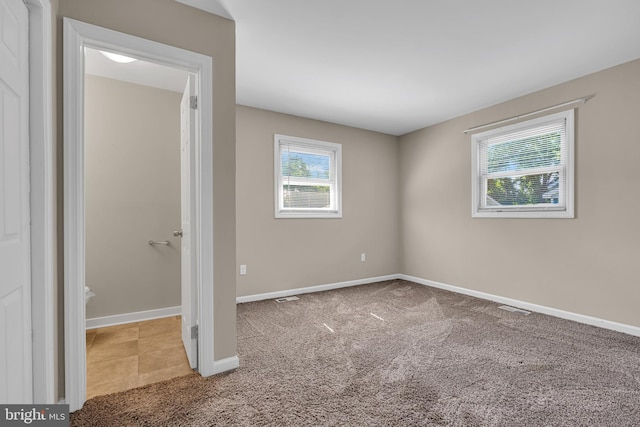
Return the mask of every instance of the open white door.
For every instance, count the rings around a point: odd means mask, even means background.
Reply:
[[[0,403],[32,403],[31,293],[31,280],[29,180],[28,91],[28,11],[22,0],[0,0],[0,239]]]
[[[198,350],[197,308],[196,271],[193,255],[196,251],[196,242],[197,236],[193,233],[194,225],[191,216],[196,211],[195,202],[195,152],[192,148],[196,135],[195,131],[196,121],[195,110],[196,106],[195,87],[194,79],[189,75],[181,102],[181,215],[182,233],[181,256],[181,295],[182,317],[182,338],[191,368],[197,368],[198,362],[197,358]]]

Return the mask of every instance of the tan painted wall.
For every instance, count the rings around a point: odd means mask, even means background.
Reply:
[[[236,192],[237,228],[237,264],[247,264],[247,276],[237,276],[237,295],[242,296],[399,273],[398,173],[397,166],[397,137],[241,106],[237,106],[237,163]],[[334,142],[342,144],[343,172],[343,217],[339,219],[274,219],[274,180],[273,139],[275,133]],[[366,252],[366,262],[359,261],[361,252]]]
[[[59,270],[63,265],[62,238],[62,131],[63,125],[62,92],[62,17],[68,17],[162,43],[207,55],[213,58],[213,120],[214,207],[214,270],[215,289],[214,294],[215,338],[215,359],[218,360],[236,355],[235,306],[235,124],[235,26],[234,22],[203,12],[171,0],[59,0],[53,11],[57,13],[57,45],[56,49],[57,77],[58,180]],[[61,373],[64,366],[63,345],[60,340],[58,365]],[[62,321],[62,294],[63,281],[59,280],[59,320]],[[63,391],[63,375],[59,380],[59,390]]]
[[[172,230],[180,229],[180,93],[123,82],[96,76],[87,75],[85,79],[85,148],[86,282],[97,295],[87,303],[86,318],[93,318],[177,306],[181,304],[180,284],[181,272],[180,239],[172,236]],[[148,240],[169,240],[172,244],[168,246],[147,244]]]
[[[639,185],[640,143],[637,126],[640,115],[640,60],[625,64],[458,118],[403,136],[400,140],[400,174],[403,256],[402,271],[409,275],[640,327],[640,287],[638,283],[640,272],[640,227],[638,220],[640,209]],[[576,219],[471,219],[471,155],[470,136],[462,133],[468,128],[585,96],[592,94],[597,96],[576,110]]]

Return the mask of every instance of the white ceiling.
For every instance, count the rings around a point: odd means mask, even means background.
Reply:
[[[177,0],[236,21],[236,83],[237,103],[254,107],[399,135],[625,62],[640,58],[640,0],[297,0]]]
[[[236,21],[237,100],[240,104],[399,135],[640,57],[640,0],[268,0],[197,0],[217,4]]]

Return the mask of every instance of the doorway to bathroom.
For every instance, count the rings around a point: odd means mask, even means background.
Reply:
[[[86,313],[94,326],[120,324],[105,332],[130,347],[139,347],[140,342],[133,344],[132,333],[137,333],[137,340],[154,338],[157,332],[171,331],[170,322],[180,329],[176,334],[184,344],[189,364],[205,376],[213,374],[212,161],[212,131],[210,121],[200,117],[211,117],[212,62],[210,57],[64,18],[65,140],[64,145],[65,211],[65,377],[66,399],[72,411],[81,408],[86,398],[87,350]],[[140,83],[93,74],[85,76],[94,54],[109,60],[106,53],[122,55],[137,62],[180,71],[185,79],[181,94]],[[85,305],[85,285],[94,286],[95,297]],[[166,319],[166,324],[150,326],[145,323],[148,318]],[[160,112],[163,108],[175,111],[174,119],[165,119]],[[112,126],[106,126],[116,116],[126,120]],[[143,73],[149,79],[162,73],[157,70]],[[105,345],[105,353],[114,352],[114,343]],[[170,130],[164,122],[177,122],[177,128]],[[128,322],[137,322],[136,328],[123,327]],[[162,100],[169,100],[175,107],[167,107]],[[89,137],[98,139],[96,144],[89,142]],[[163,355],[155,355],[156,361],[163,359]],[[146,105],[135,104],[144,98]],[[109,103],[117,106],[107,111]],[[133,97],[138,92],[147,96]],[[105,372],[117,372],[107,367]]]
[[[181,114],[190,114],[180,108],[184,97],[189,97],[189,75],[186,71],[87,47],[85,51],[84,119],[85,137],[85,277],[89,299],[86,306],[87,397],[116,392],[189,373],[189,366],[197,366],[197,355],[191,352],[189,362],[181,338],[181,300],[182,216],[188,220],[188,212],[181,213]],[[187,346],[192,347],[189,332]]]

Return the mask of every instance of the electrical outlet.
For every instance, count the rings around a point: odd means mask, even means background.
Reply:
[[[361,253],[361,262],[365,262],[366,260],[366,255],[365,253]]]
[[[246,275],[247,273],[247,266],[245,265],[240,265],[240,275]]]

